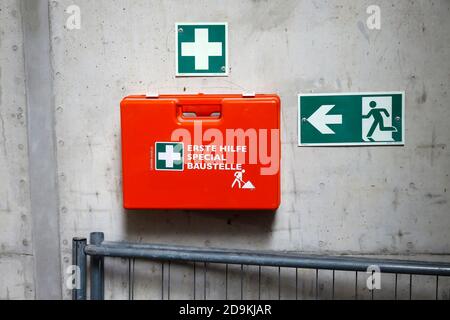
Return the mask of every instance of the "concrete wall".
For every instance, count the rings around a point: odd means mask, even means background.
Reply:
[[[376,1],[381,8],[381,30],[368,30],[366,8],[375,1],[120,1],[54,0],[49,3],[55,102],[55,122],[62,271],[70,264],[72,236],[86,236],[92,231],[105,231],[107,239],[257,249],[292,250],[317,253],[414,256],[425,259],[445,260],[450,253],[450,206],[449,201],[450,175],[450,116],[448,86],[450,79],[450,3],[444,0],[431,2],[407,1]],[[282,97],[282,206],[274,216],[248,213],[153,212],[142,213],[126,212],[122,209],[119,104],[122,97],[130,93],[145,93],[149,89],[160,92],[276,92]],[[297,93],[320,92],[378,91],[404,90],[406,94],[406,145],[402,147],[323,148],[297,148]],[[12,41],[21,47],[20,25],[15,28],[15,19],[2,9],[2,31],[6,28],[3,21],[7,21],[18,34],[2,35],[2,85],[3,99],[0,111],[6,125],[6,152],[0,155],[0,160],[9,164],[0,168],[0,177],[9,183],[0,185],[1,200],[9,198],[9,210],[14,213],[8,228],[24,228],[23,232],[6,233],[2,223],[1,242],[18,243],[8,251],[29,252],[20,244],[28,230],[19,215],[27,209],[26,185],[21,188],[19,173],[26,176],[26,153],[17,147],[26,136],[19,120],[11,117],[23,103],[23,86],[13,85],[6,73],[21,75],[21,59],[5,59],[3,52],[11,56],[20,54],[10,50]],[[178,21],[227,21],[229,25],[230,59],[231,72],[229,78],[174,78],[174,23]],[[140,297],[159,298],[161,294],[161,265],[138,262],[136,294]],[[119,260],[107,264],[108,275],[116,281],[107,281],[107,298],[121,298],[127,295],[127,262]],[[192,267],[172,265],[172,281],[178,285],[170,297],[191,298]],[[223,298],[224,279],[219,268],[208,271],[207,292],[209,298]],[[273,298],[278,296],[277,270],[268,268],[263,271],[263,298]],[[73,3],[81,8],[81,30],[68,30],[65,25],[68,14],[64,11]],[[292,271],[283,270],[283,297],[293,297]],[[245,296],[254,297],[257,291],[251,281],[257,273],[247,270]],[[239,297],[240,288],[236,281],[230,280],[230,297]],[[302,283],[302,294],[306,297],[313,294],[311,281]],[[13,282],[22,286],[31,278],[22,276]],[[323,274],[323,283],[329,283],[330,274]],[[63,296],[68,299],[69,291],[63,288]],[[239,269],[231,276],[239,280]],[[7,296],[0,287],[0,297]],[[321,289],[326,297],[327,286]],[[17,264],[23,256],[13,259]]]
[[[26,101],[21,19],[21,14],[18,1],[8,0],[1,2],[0,9],[0,299],[8,298],[13,299],[34,297],[33,257],[28,176]]]

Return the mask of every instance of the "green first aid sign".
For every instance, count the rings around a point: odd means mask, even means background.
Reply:
[[[378,92],[376,93],[320,94],[299,94],[298,99],[298,118],[299,146],[335,146],[368,145],[404,145],[404,132],[405,128],[404,113],[404,107],[405,101],[403,92]]]
[[[176,76],[228,76],[228,28],[227,23],[176,23]]]
[[[156,142],[155,145],[155,170],[174,171],[184,171],[184,147],[183,143],[169,142]]]

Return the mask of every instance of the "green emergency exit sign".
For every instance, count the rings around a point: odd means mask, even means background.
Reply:
[[[404,132],[405,128],[404,113],[404,92],[376,92],[374,93],[356,93],[306,94],[298,94],[298,120],[299,146],[332,146],[371,145],[404,145]]]

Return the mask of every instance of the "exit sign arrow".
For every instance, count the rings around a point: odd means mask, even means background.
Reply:
[[[342,115],[330,115],[328,114],[335,105],[321,105],[307,120],[310,124],[316,128],[321,134],[336,134],[328,125],[335,124],[342,124]]]

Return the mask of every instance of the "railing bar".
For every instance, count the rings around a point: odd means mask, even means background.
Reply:
[[[134,300],[135,283],[135,260],[137,259],[133,258],[133,265],[132,272],[133,270],[132,285],[133,285],[132,290],[132,299]]]
[[[281,300],[281,267],[278,267],[278,300]]]
[[[77,269],[73,270],[74,274],[78,269],[80,273],[78,279],[80,280],[79,287],[72,290],[72,300],[86,300],[87,296],[86,292],[87,288],[87,257],[84,250],[86,246],[87,242],[86,238],[73,238],[72,243],[72,263]]]
[[[205,261],[204,266],[204,300],[207,300],[207,280],[206,276],[207,272],[207,264]]]
[[[91,294],[90,296],[91,300],[104,300],[104,256],[94,256],[90,258],[91,265],[90,263],[91,272],[90,270],[91,280]],[[90,245],[96,247],[101,247],[104,240],[104,234],[100,232],[95,232],[90,234]],[[87,253],[88,245],[85,248],[85,253]]]
[[[193,286],[193,299],[196,300],[196,262],[194,262],[193,265],[193,283],[194,281]]]
[[[161,274],[162,278],[161,291],[161,300],[164,300],[164,262],[162,262],[161,265],[162,265],[162,269],[160,270],[162,270]]]
[[[315,293],[316,295],[316,300],[318,300],[318,292],[319,288],[318,284],[319,276],[319,271],[320,270],[316,269],[316,275],[315,273],[316,283]]]
[[[243,264],[241,264],[240,275],[241,286],[240,290],[241,290],[240,296],[240,300],[243,300]]]
[[[131,285],[132,287],[131,282],[131,258],[128,258],[128,290],[129,288],[128,293],[128,300],[131,300]]]
[[[412,300],[412,274],[410,274],[409,290],[409,300]]]
[[[261,300],[261,271],[262,267],[260,266],[258,266],[258,300]]]
[[[298,299],[298,268],[315,269],[316,286],[315,291],[316,299],[319,300],[319,270],[332,270],[332,300],[336,298],[336,271],[355,271],[355,300],[358,300],[358,273],[365,264],[374,260],[366,259],[339,259],[339,257],[321,258],[276,254],[251,253],[223,252],[194,251],[152,249],[148,248],[142,249],[128,247],[124,248],[120,247],[118,242],[114,247],[113,242],[103,246],[102,239],[96,243],[91,240],[91,244],[86,247],[84,252],[91,257],[92,261],[99,260],[97,268],[101,271],[97,276],[92,278],[97,282],[91,281],[92,287],[97,287],[90,296],[104,298],[104,279],[102,274],[104,266],[104,257],[121,257],[128,260],[128,300],[134,300],[135,273],[135,261],[140,258],[154,260],[167,261],[168,265],[167,286],[167,299],[170,300],[171,273],[171,261],[190,261],[194,263],[194,299],[196,299],[196,262],[204,262],[204,299],[207,300],[207,263],[221,263],[226,264],[226,298],[228,298],[228,264],[241,265],[240,277],[241,281],[241,300],[244,300],[244,265],[257,265],[259,269],[258,280],[258,295],[261,300],[261,274],[262,266],[278,266],[278,299],[281,300],[281,268],[288,267],[296,269],[295,281],[296,287],[296,299]],[[415,275],[435,275],[435,298],[439,301],[439,277],[450,274],[450,265],[442,263],[433,264],[417,261],[411,264],[411,261],[403,262],[399,260],[379,260],[383,263],[381,271],[395,274],[395,299],[398,300],[398,274],[409,274],[409,300],[413,300],[413,281]],[[162,262],[161,271],[162,284],[161,289],[161,297],[164,301],[165,269],[164,262]],[[375,300],[374,283],[375,285],[374,273],[372,270],[372,278],[371,299]]]
[[[439,288],[439,277],[437,274],[436,279],[436,299],[434,300],[439,300],[439,294],[438,296]]]
[[[91,244],[86,247],[85,252],[89,255],[99,257],[134,257],[144,259],[167,261],[194,261],[198,262],[255,265],[279,267],[334,270],[347,271],[357,271],[361,272],[366,271],[368,266],[373,265],[378,265],[381,272],[386,273],[412,274],[450,276],[450,264],[446,263],[433,263],[393,260],[367,259],[343,257],[318,257],[288,254],[270,254],[258,252],[248,253],[205,251],[195,251],[176,249],[171,250],[167,249],[157,249],[114,246],[110,243],[109,245],[97,244]]]
[[[375,292],[374,283],[375,282],[374,275],[375,271],[373,269],[372,271],[372,275],[371,280],[372,284],[371,293],[371,300],[374,300],[374,290]]]
[[[398,274],[395,274],[395,300],[398,300]]]
[[[228,269],[229,267],[227,263],[226,265],[226,270],[225,285],[225,300],[228,300]]]
[[[171,261],[169,261],[168,264],[168,300],[170,300],[170,293],[171,277]]]
[[[336,299],[335,298],[335,270],[333,270],[332,273],[332,300]]]

